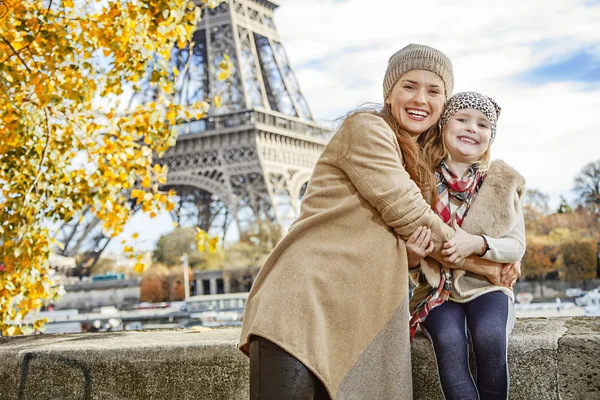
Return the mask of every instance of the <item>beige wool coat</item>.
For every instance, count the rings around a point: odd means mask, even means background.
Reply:
[[[403,167],[402,155],[393,131],[382,118],[370,113],[358,113],[347,118],[326,147],[316,166],[301,206],[301,212],[287,234],[271,253],[258,275],[249,295],[244,316],[239,348],[247,355],[250,336],[257,335],[274,342],[306,365],[325,385],[332,399],[412,399],[411,364],[408,319],[408,266],[404,241],[420,226],[430,226],[436,249],[453,236],[453,230],[442,222],[423,198],[420,191]]]
[[[513,230],[522,228],[522,221],[517,220],[522,217],[520,198],[525,184],[524,179],[517,171],[501,160],[495,160],[491,164],[486,177],[470,208],[463,222],[461,228],[472,234],[498,238],[512,237]],[[462,270],[453,270],[453,290],[450,296],[450,300],[463,303],[471,300],[485,293],[493,291],[501,291],[514,300],[514,295],[511,289],[505,287],[493,285],[486,277]],[[422,299],[426,297],[431,288],[439,285],[441,264],[429,256],[420,262],[420,267],[410,270],[411,278],[415,284],[410,302],[410,310],[413,311]],[[525,244],[523,240],[520,254],[515,255],[516,259],[504,262],[515,262],[521,259],[525,251]]]

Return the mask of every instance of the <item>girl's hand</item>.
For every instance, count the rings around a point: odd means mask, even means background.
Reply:
[[[453,227],[455,231],[455,235],[450,240],[443,244],[443,249],[441,253],[444,257],[444,261],[451,264],[460,264],[464,259],[473,254],[480,254],[485,245],[485,243],[482,237],[477,235],[472,235],[461,229],[455,219],[453,223]]]
[[[412,234],[406,243],[408,262],[409,269],[416,268],[422,259],[430,254],[434,248],[434,244],[431,238],[431,229],[421,226]]]

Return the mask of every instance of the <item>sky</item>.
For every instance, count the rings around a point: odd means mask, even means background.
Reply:
[[[390,0],[279,0],[280,7],[275,11],[275,22],[301,88],[315,117],[325,125],[332,126],[334,120],[367,102],[382,102],[382,82],[389,57],[408,43],[426,44],[443,51],[453,62],[456,92],[471,90],[481,92],[495,99],[502,108],[491,158],[502,159],[515,168],[525,177],[528,188],[535,188],[551,195],[551,207],[557,207],[561,196],[574,201],[573,178],[586,163],[600,160],[600,0],[507,0],[494,2],[469,0],[422,0],[410,2]],[[161,235],[173,229],[169,216],[162,216],[152,221],[142,216],[136,216],[125,233],[144,231],[136,247],[151,249]],[[118,250],[120,240],[114,240],[108,250]]]

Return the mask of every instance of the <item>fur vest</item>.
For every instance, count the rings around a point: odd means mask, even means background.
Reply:
[[[517,223],[518,210],[521,206],[520,199],[524,186],[524,179],[517,171],[501,160],[495,160],[491,165],[483,184],[479,190],[461,226],[464,230],[472,234],[499,238],[507,235]],[[452,300],[461,302],[467,301],[477,295],[488,291],[497,290],[503,291],[512,298],[513,294],[510,289],[492,285],[485,277],[456,268],[453,272],[453,283],[454,289],[451,296]],[[431,287],[438,287],[440,280],[440,272],[441,264],[432,258],[428,257],[421,261],[420,268],[410,276],[417,286],[413,292],[413,297],[410,303],[411,311],[427,293]]]

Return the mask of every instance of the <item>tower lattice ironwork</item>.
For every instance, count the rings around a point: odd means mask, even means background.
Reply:
[[[183,72],[173,78],[177,93],[175,99],[179,104],[190,104],[217,96],[221,97],[221,107],[211,108],[205,118],[178,124],[179,135],[176,143],[158,162],[169,166],[166,189],[175,189],[179,197],[178,206],[172,214],[181,223],[193,224],[214,234],[224,234],[232,221],[242,230],[252,221],[268,221],[278,224],[284,231],[298,214],[301,199],[315,164],[324,147],[329,132],[316,122],[301,91],[274,22],[275,2],[266,0],[227,0],[216,8],[203,10],[203,17],[193,37],[193,48],[173,49],[172,63]],[[76,237],[73,243],[79,249],[87,234],[92,239],[93,247],[89,253],[95,262],[109,241],[95,227],[98,223],[93,219],[85,226],[65,224],[65,235],[73,239],[76,228],[85,235]],[[149,84],[132,98],[131,106],[153,100],[156,94]],[[219,65],[227,54],[233,66],[231,78],[219,80]],[[66,245],[65,255],[71,255],[73,246]]]
[[[180,196],[178,218],[189,218],[202,229],[224,231],[232,220],[243,230],[244,224],[255,219],[274,221],[285,229],[297,217],[300,200],[313,168],[323,148],[327,131],[317,124],[302,93],[285,51],[273,20],[273,14],[278,4],[264,0],[228,0],[215,9],[207,9],[193,39],[193,49],[180,51],[173,59],[182,66],[189,62],[188,71],[177,79],[178,101],[184,104],[219,95],[223,103],[220,107],[211,109],[206,118],[180,124],[177,144],[159,161],[170,166],[166,188],[174,188]],[[219,66],[226,54],[233,65],[233,74],[225,81],[218,80]]]

